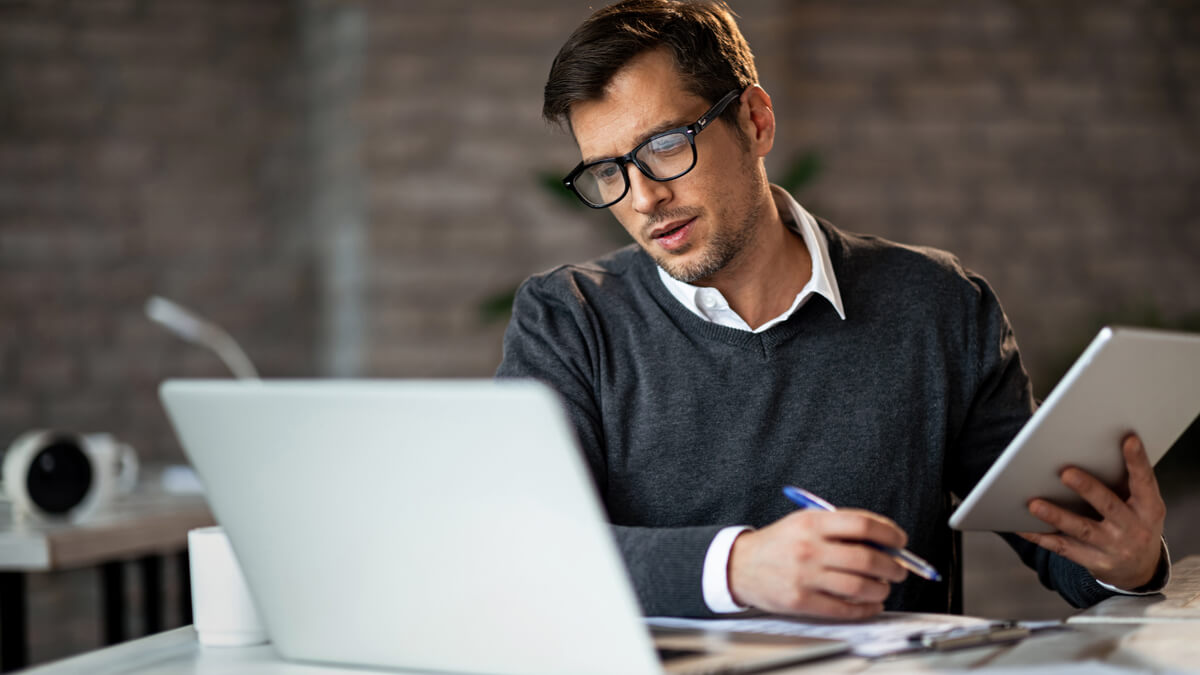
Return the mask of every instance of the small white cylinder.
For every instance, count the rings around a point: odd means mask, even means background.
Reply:
[[[268,642],[267,634],[255,607],[240,567],[222,527],[214,526],[189,530],[188,542],[194,625],[200,644],[208,646],[245,646]]]

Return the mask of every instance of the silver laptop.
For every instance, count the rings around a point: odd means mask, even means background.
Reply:
[[[670,659],[662,660],[646,627],[590,477],[558,400],[548,388],[532,382],[460,381],[169,381],[160,393],[184,449],[201,478],[217,521],[226,528],[274,647],[284,658],[342,664],[475,673],[636,673],[733,671],[757,669],[845,651],[845,643],[816,639],[674,633],[658,640]]]

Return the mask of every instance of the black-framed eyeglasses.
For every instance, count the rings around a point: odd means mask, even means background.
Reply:
[[[668,130],[649,137],[626,155],[579,164],[563,179],[564,185],[578,196],[583,203],[592,208],[605,208],[619,202],[629,191],[629,180],[626,166],[632,163],[649,179],[659,182],[674,180],[690,172],[696,164],[695,136],[720,116],[727,106],[741,94],[741,90],[733,90],[724,96],[693,124]]]

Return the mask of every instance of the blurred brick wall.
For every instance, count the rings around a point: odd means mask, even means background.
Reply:
[[[311,374],[315,308],[309,282],[311,260],[297,202],[297,131],[302,123],[289,92],[294,66],[294,18],[286,2],[73,2],[43,0],[0,2],[0,338],[0,436],[5,444],[24,429],[45,426],[87,431],[107,430],[135,444],[144,459],[179,457],[156,396],[157,382],[169,376],[228,376],[214,355],[180,341],[144,318],[141,307],[151,294],[162,294],[192,308],[230,329],[265,374]]]
[[[158,457],[178,457],[152,390],[163,376],[225,376],[217,359],[162,332],[141,317],[141,304],[152,291],[172,297],[223,324],[241,341],[265,375],[489,376],[499,361],[503,321],[486,321],[480,306],[538,270],[600,254],[620,243],[610,217],[567,205],[540,185],[539,174],[561,175],[579,160],[571,139],[539,121],[541,93],[550,62],[563,40],[596,3],[583,1],[349,0],[338,2],[267,0],[0,0],[0,437],[37,425],[113,430]],[[816,151],[825,170],[799,199],[844,228],[950,249],[992,282],[1008,310],[1035,378],[1084,338],[1096,316],[1119,306],[1153,305],[1169,318],[1200,310],[1200,139],[1200,23],[1195,2],[1036,1],[734,1],[779,118],[779,137],[768,167],[776,178],[802,153]],[[302,31],[324,26],[321,10],[362,11],[365,51],[322,69],[322,40]],[[363,217],[359,247],[361,280],[344,288],[331,266],[329,229]],[[358,287],[361,325],[330,329],[331,301]],[[332,133],[354,148],[321,136],[312,119],[339,110],[351,94],[356,130],[339,121]],[[343,51],[359,24],[324,16]],[[331,174],[362,173],[364,184],[339,181],[325,200],[316,198]],[[321,90],[313,80],[340,74],[361,84]],[[95,646],[58,638],[53,655]]]

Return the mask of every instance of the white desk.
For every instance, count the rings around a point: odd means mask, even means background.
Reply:
[[[1015,645],[968,649],[949,653],[912,655],[874,661],[851,657],[828,659],[777,671],[780,675],[818,673],[866,673],[961,670],[1086,673],[1108,666],[1113,672],[1140,671],[1200,672],[1200,555],[1176,562],[1175,574],[1164,594],[1134,600],[1145,607],[1160,606],[1165,602],[1173,608],[1194,604],[1195,612],[1188,617],[1178,611],[1170,620],[1071,623],[1065,630],[1039,633]],[[101,674],[150,675],[365,675],[369,670],[282,661],[270,645],[241,648],[201,648],[191,627],[185,627],[29,670],[29,675],[72,675],[83,672]],[[1119,601],[1127,609],[1128,598],[1114,598],[1105,603]]]
[[[171,495],[146,485],[132,494],[121,497],[106,511],[96,514],[84,523],[43,523],[14,519],[10,502],[0,502],[0,620],[0,669],[5,671],[26,666],[28,657],[25,587],[25,573],[100,566],[105,618],[105,642],[112,645],[125,639],[123,632],[125,615],[123,561],[137,559],[141,565],[146,633],[161,631],[161,556],[186,550],[186,534],[189,529],[215,524],[204,498],[198,495]],[[184,612],[190,615],[190,600],[184,597]],[[183,574],[184,590],[186,595],[187,579]]]
[[[976,648],[941,654],[930,654],[871,661],[852,657],[832,659],[772,672],[782,675],[806,675],[810,673],[863,673],[957,670],[1052,669],[1085,673],[1099,662],[1117,668],[1200,673],[1200,621],[1187,624],[1091,624],[1064,632],[1038,634],[1013,647]],[[75,675],[79,673],[145,675],[348,675],[366,675],[370,670],[282,661],[269,645],[244,648],[202,648],[197,644],[193,628],[187,626],[28,670],[29,675]]]

